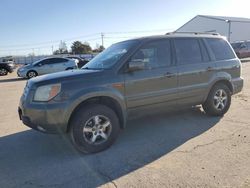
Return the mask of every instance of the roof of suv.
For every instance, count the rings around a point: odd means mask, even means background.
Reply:
[[[167,33],[164,35],[159,35],[143,37],[132,39],[130,40],[141,40],[156,39],[173,38],[183,38],[181,37],[189,38],[187,37],[194,38],[225,38],[225,37],[220,35],[217,33],[200,33],[196,32],[198,33],[180,32],[174,32],[172,33]]]

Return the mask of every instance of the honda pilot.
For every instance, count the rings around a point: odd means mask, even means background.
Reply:
[[[117,43],[108,48],[93,59],[79,70],[66,71],[33,78],[28,81],[21,98],[18,110],[20,118],[25,125],[39,131],[46,133],[69,133],[72,142],[79,151],[86,153],[100,152],[111,146],[119,135],[120,130],[125,128],[127,119],[132,113],[146,109],[153,111],[157,109],[188,106],[201,105],[206,113],[211,116],[223,116],[229,109],[231,102],[231,96],[241,91],[243,87],[243,80],[241,76],[241,63],[227,40],[223,37],[217,34],[187,33],[170,33],[162,36],[155,36],[129,40]]]

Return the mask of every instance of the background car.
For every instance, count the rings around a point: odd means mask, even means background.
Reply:
[[[82,67],[89,62],[89,60],[82,58],[74,56],[70,56],[66,58],[73,59],[74,59],[78,60],[78,64],[77,64],[79,69],[80,68]]]
[[[14,65],[12,62],[1,62],[0,65],[0,76],[3,76],[8,74],[9,73],[13,72],[15,66]]]
[[[30,78],[35,77],[39,75],[41,75],[58,72],[68,70],[75,69],[79,68],[77,66],[78,60],[66,58],[62,58],[56,57],[58,58],[47,58],[40,60],[28,65],[22,67],[18,69],[17,73],[19,77]]]
[[[231,44],[235,52],[239,58],[245,58],[250,57],[250,41],[243,41],[239,42],[236,42]]]

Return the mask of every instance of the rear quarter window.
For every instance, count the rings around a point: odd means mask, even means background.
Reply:
[[[217,61],[222,60],[231,59],[235,58],[235,56],[231,48],[227,42],[225,40],[221,39],[213,38],[215,39],[207,39],[209,38],[205,39],[207,42],[207,43],[212,51],[215,57],[215,58]]]

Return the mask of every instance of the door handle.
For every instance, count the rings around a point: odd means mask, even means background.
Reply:
[[[175,76],[176,75],[170,72],[168,72],[164,74],[164,77],[170,78]]]

